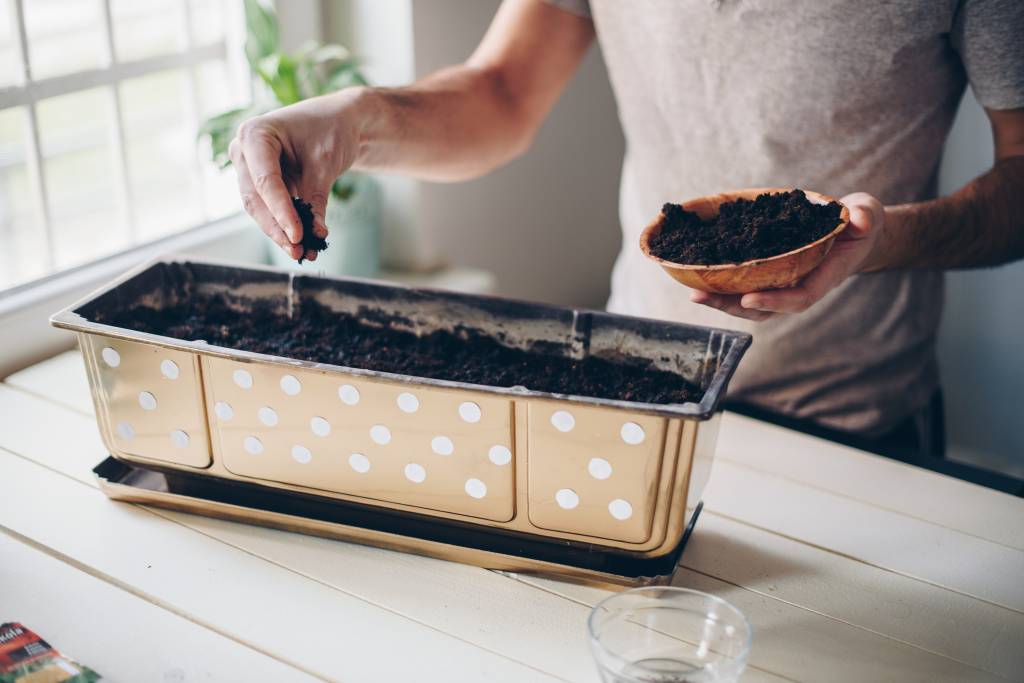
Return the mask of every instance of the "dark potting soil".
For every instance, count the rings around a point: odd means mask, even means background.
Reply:
[[[317,236],[314,232],[314,216],[312,205],[306,202],[299,197],[292,197],[294,207],[302,224],[303,232],[301,243],[303,250],[302,255],[297,259],[300,264],[304,261],[309,250],[320,252],[324,250],[328,247],[327,241],[323,238]]]
[[[259,307],[242,313],[230,307],[222,296],[212,296],[157,310],[143,306],[96,316],[96,322],[187,340],[204,340],[209,344],[315,362],[439,379],[502,387],[523,386],[532,390],[628,401],[665,404],[701,400],[702,390],[676,374],[654,368],[646,359],[611,360],[590,356],[577,360],[552,353],[542,347],[529,351],[507,347],[491,336],[470,328],[459,328],[455,332],[437,331],[421,336],[387,325],[388,319],[378,311],[366,311],[357,316],[332,311],[314,301],[304,302],[293,319]]]
[[[691,265],[711,265],[736,263],[779,255],[813,242],[836,228],[840,221],[841,206],[836,202],[821,205],[810,202],[802,190],[797,189],[789,192],[759,195],[754,200],[740,199],[722,204],[716,217],[707,221],[677,204],[667,203],[662,208],[663,226],[659,234],[650,241],[651,253],[660,258],[677,263]]]

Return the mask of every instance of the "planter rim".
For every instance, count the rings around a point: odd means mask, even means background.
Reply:
[[[620,409],[667,417],[682,417],[699,420],[709,419],[719,408],[727,385],[752,340],[752,335],[743,332],[614,314],[596,310],[571,308],[490,295],[465,294],[434,288],[408,285],[352,276],[307,275],[264,265],[241,265],[220,259],[199,259],[180,253],[155,258],[141,264],[53,315],[49,321],[55,327],[81,333],[97,334],[117,339],[144,342],[161,347],[245,362],[257,362],[280,366],[382,379],[404,383],[454,389],[464,389],[517,398],[545,399],[580,405]],[[359,283],[382,290],[402,290],[467,303],[485,302],[524,305],[543,312],[572,312],[573,316],[592,315],[608,316],[645,323],[668,330],[681,328],[704,330],[709,333],[708,345],[717,347],[719,354],[717,365],[700,401],[677,404],[646,403],[540,391],[522,388],[475,384],[308,361],[212,345],[204,342],[182,340],[166,336],[140,332],[88,320],[76,311],[122,285],[133,278],[157,266],[170,264],[215,266],[288,276],[290,288],[296,279]]]

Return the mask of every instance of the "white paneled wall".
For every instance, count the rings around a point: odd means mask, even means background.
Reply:
[[[507,295],[579,305],[603,306],[608,294],[610,269],[619,244],[618,181],[624,144],[605,70],[595,49],[591,52],[541,130],[528,154],[485,178],[462,184],[422,184],[419,221],[437,240],[444,255],[456,262],[485,267],[496,273],[501,291]],[[477,44],[499,5],[499,0],[432,0],[413,3],[416,70],[419,76],[466,58]]]

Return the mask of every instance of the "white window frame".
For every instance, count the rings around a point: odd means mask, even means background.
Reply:
[[[220,59],[228,63],[234,83],[248,82],[248,73],[243,57],[241,21],[229,9],[241,4],[224,2],[226,37],[215,43],[195,46],[190,5],[186,0],[180,0],[180,30],[185,42],[179,52],[125,62],[118,61],[115,47],[111,0],[96,0],[101,10],[101,33],[103,44],[103,62],[101,67],[40,79],[34,79],[24,9],[25,0],[12,0],[15,42],[21,68],[20,83],[0,89],[0,110],[16,107],[24,107],[27,145],[26,156],[27,168],[40,221],[39,229],[43,237],[47,271],[54,272],[53,248],[53,220],[51,215],[38,126],[37,103],[44,99],[101,87],[106,93],[113,126],[113,149],[116,189],[119,209],[128,228],[128,246],[139,244],[125,145],[123,114],[117,87],[125,80],[169,69],[183,69],[186,79],[185,110],[189,121],[198,126],[198,90],[197,67],[206,62]],[[201,171],[198,145],[192,160],[198,178]],[[206,202],[200,187],[200,199],[204,220],[208,220]]]
[[[186,108],[198,122],[196,67],[209,60],[225,59],[238,82],[252,83],[244,56],[244,23],[241,0],[226,3],[226,38],[218,43],[196,46],[192,43],[192,24],[187,1],[182,12],[187,41],[182,51],[129,62],[118,62],[114,48],[110,0],[101,0],[105,61],[101,67],[33,81],[23,9],[26,0],[13,0],[16,45],[22,68],[21,83],[0,89],[0,108],[25,107],[29,147],[26,155],[37,206],[41,207],[40,230],[48,245],[52,243],[53,225],[49,210],[36,115],[37,101],[101,86],[107,90],[115,127],[114,151],[120,204],[130,231],[135,229],[128,171],[124,150],[123,120],[116,86],[123,80],[172,68],[185,69],[187,79]],[[0,378],[74,345],[73,336],[48,326],[48,316],[140,262],[169,252],[256,262],[265,262],[267,245],[242,212],[153,241],[137,243],[118,253],[69,269],[62,270],[18,286],[0,291]],[[318,36],[322,26],[319,0],[290,0],[276,3],[283,25],[296,35]],[[47,257],[52,259],[51,250],[46,248]],[[200,170],[196,156],[196,173]]]

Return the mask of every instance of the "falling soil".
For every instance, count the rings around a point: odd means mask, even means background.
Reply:
[[[421,336],[393,326],[402,322],[376,311],[360,311],[359,315],[335,312],[314,301],[304,302],[292,318],[258,306],[240,313],[222,296],[191,297],[189,303],[158,309],[142,306],[96,316],[96,322],[187,340],[203,340],[209,344],[296,359],[422,377],[501,387],[522,386],[532,390],[636,402],[666,404],[700,401],[703,390],[674,373],[654,368],[647,359],[586,357],[577,360],[559,354],[548,344],[539,344],[529,351],[503,345],[498,339],[474,329],[459,327],[454,332],[436,331]]]
[[[663,222],[661,231],[650,240],[651,254],[665,260],[688,265],[711,265],[737,263],[779,255],[811,243],[831,232],[840,222],[841,205],[834,201],[824,205],[812,203],[801,189],[788,192],[758,195],[754,200],[739,199],[721,204],[718,215],[707,221],[677,204],[667,203],[662,208]]]
[[[303,250],[301,255],[297,260],[300,264],[305,260],[307,253],[311,250],[318,252],[325,250],[328,246],[327,241],[323,238],[317,236],[314,232],[314,215],[311,204],[303,200],[299,197],[292,197],[294,207],[302,224],[303,232],[301,243]]]

